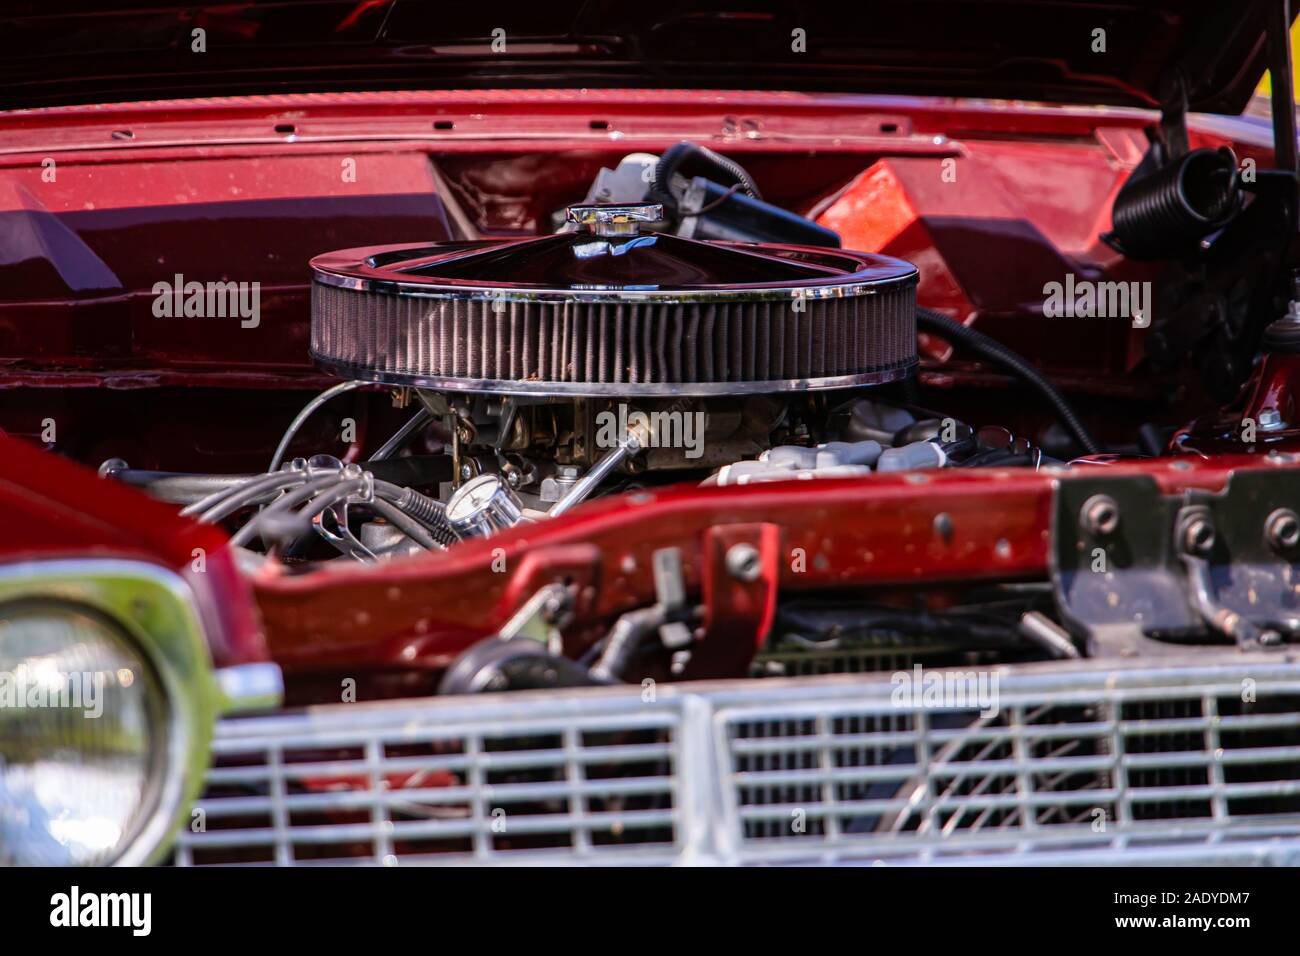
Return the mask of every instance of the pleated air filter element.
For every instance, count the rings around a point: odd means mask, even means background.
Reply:
[[[915,367],[915,268],[906,262],[875,255],[822,248],[701,242],[663,234],[638,234],[636,218],[658,218],[654,207],[574,207],[569,216],[587,229],[540,238],[376,247],[324,254],[313,260],[312,353],[318,364],[348,378],[449,390],[542,395],[695,395],[793,391],[879,383],[905,377]]]

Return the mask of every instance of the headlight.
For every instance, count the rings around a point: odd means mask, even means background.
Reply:
[[[0,865],[138,864],[158,859],[187,814],[206,767],[219,694],[191,591],[178,575],[143,562],[111,561],[45,562],[0,568]]]
[[[153,805],[160,776],[158,736],[165,723],[165,701],[152,669],[121,631],[91,612],[53,605],[22,603],[0,608],[0,863],[23,865],[71,865],[111,863],[130,842]]]

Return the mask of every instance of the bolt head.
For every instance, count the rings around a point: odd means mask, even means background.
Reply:
[[[758,551],[754,546],[742,543],[731,546],[726,553],[725,560],[726,569],[733,578],[745,583],[751,583],[759,578],[761,571],[761,557]]]
[[[98,469],[98,476],[102,478],[111,477],[121,471],[126,470],[130,467],[125,460],[120,458],[110,458],[101,463]]]

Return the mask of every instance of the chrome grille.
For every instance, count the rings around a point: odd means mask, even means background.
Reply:
[[[1086,663],[999,669],[999,712],[895,706],[888,674],[660,687],[653,701],[639,688],[347,705],[223,722],[199,815],[203,831],[182,834],[177,863],[447,862],[702,863],[817,862],[1283,862],[1300,863],[1300,667],[1238,658],[1216,666],[1104,668]]]
[[[384,864],[449,854],[484,859],[562,851],[576,859],[597,859],[610,845],[634,855],[638,847],[672,846],[676,826],[674,759],[679,719],[671,710],[630,713],[615,720],[600,714],[559,718],[468,708],[460,720],[442,708],[341,706],[310,714],[222,724],[199,816],[206,832],[185,835],[177,862],[314,863],[365,862]]]

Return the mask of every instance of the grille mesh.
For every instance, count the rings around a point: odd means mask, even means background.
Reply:
[[[638,386],[679,386],[682,393],[695,386],[772,382],[799,389],[801,383],[852,376],[881,381],[903,376],[915,363],[915,285],[884,286],[878,293],[853,297],[803,300],[804,311],[794,311],[790,301],[716,301],[684,304],[503,301],[397,296],[317,284],[313,285],[312,352],[317,360],[386,381],[450,379],[466,382],[510,382],[544,391],[547,385],[616,386],[630,394]]]
[[[1000,668],[996,713],[894,701],[895,682],[886,676],[663,686],[649,705],[636,687],[349,704],[220,722],[196,826],[180,833],[177,864],[228,863],[695,863],[850,862],[1187,863],[1300,862],[1300,681],[1293,665],[1256,660],[1206,665],[1185,658],[1162,668],[1112,668],[1081,663],[1048,671]],[[1241,700],[1247,678],[1256,692]]]

